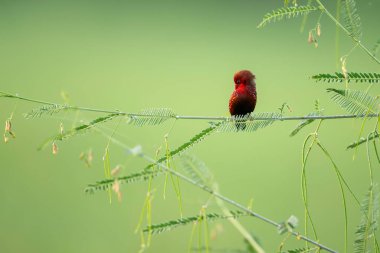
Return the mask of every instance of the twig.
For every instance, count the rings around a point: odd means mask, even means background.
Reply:
[[[149,162],[155,164],[160,167],[166,172],[168,172],[177,177],[201,189],[202,190],[211,194],[217,198],[231,205],[236,207],[241,210],[242,210],[250,215],[259,219],[277,228],[281,226],[281,224],[274,221],[253,211],[241,204],[221,194],[207,186],[203,184],[199,183],[172,169],[167,167],[164,163],[159,163],[154,159],[148,156],[143,153],[140,153],[139,156]],[[323,250],[333,253],[338,253],[334,250],[307,237],[298,233],[293,231],[289,231],[292,235],[296,237],[297,239],[306,241],[318,247]],[[133,149],[120,141],[111,137],[110,139],[112,142],[130,151]],[[108,138],[108,135],[99,130],[98,131]]]
[[[350,36],[350,32],[331,14],[321,2],[320,0],[316,0],[320,7],[334,23],[344,31],[348,36],[352,38],[352,40],[358,44],[371,58],[379,64],[380,64],[380,60],[376,58],[376,56],[371,53],[367,47],[365,47],[359,39],[353,36]]]
[[[219,121],[234,120],[230,117],[216,116],[201,116],[179,115],[175,115],[163,116],[154,114],[130,113],[117,110],[109,110],[92,108],[75,106],[65,105],[49,102],[22,97],[18,95],[14,95],[4,92],[0,91],[0,97],[4,97],[23,100],[24,101],[47,105],[53,105],[65,107],[65,109],[72,110],[76,110],[94,112],[102,113],[117,114],[124,115],[130,117],[143,117],[170,118],[182,120],[198,120],[215,121]],[[251,116],[246,119],[248,121],[262,120],[281,121],[297,120],[318,119],[328,120],[333,119],[341,119],[364,118],[370,118],[379,117],[379,114],[353,114],[345,115],[340,114],[338,115],[314,115],[279,117],[259,117]]]

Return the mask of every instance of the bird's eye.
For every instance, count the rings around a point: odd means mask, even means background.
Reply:
[[[236,80],[236,84],[240,84],[240,80]]]

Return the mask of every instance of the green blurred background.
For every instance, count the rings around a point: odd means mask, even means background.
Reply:
[[[314,109],[314,100],[319,99],[326,114],[344,113],[331,99],[324,89],[330,86],[310,80],[310,75],[339,71],[335,47],[335,28],[325,15],[321,20],[322,33],[318,49],[307,43],[308,30],[315,27],[319,13],[310,14],[304,33],[299,33],[302,18],[288,20],[256,29],[264,14],[283,5],[283,1],[240,0],[236,1],[197,0],[193,1],[84,1],[10,1],[0,0],[0,90],[32,98],[62,103],[61,91],[69,94],[70,103],[76,105],[133,112],[152,107],[167,107],[182,115],[228,116],[228,98],[233,90],[233,74],[240,69],[250,69],[257,77],[258,101],[256,112],[275,112],[285,101],[293,108],[287,115],[305,115]],[[58,133],[61,121],[68,130],[73,119],[90,120],[100,115],[92,113],[69,113],[29,120],[24,119],[22,114],[40,105],[1,98],[0,121],[4,122],[14,110],[13,128],[18,138],[0,146],[1,161],[0,178],[0,252],[138,252],[141,238],[134,232],[147,188],[146,183],[122,185],[123,201],[110,204],[106,192],[86,196],[83,190],[86,185],[104,177],[102,158],[108,140],[94,132],[59,143],[59,155],[53,156],[50,148],[39,153],[35,148],[48,136]],[[246,205],[252,197],[254,210],[276,221],[285,221],[292,213],[300,218],[300,232],[303,226],[303,210],[300,181],[301,173],[301,149],[304,137],[316,127],[310,126],[292,139],[288,135],[298,122],[281,122],[260,131],[248,134],[214,134],[190,150],[206,163],[216,178],[223,194]],[[310,157],[309,171],[311,208],[321,242],[339,251],[344,249],[344,222],[338,183],[330,162],[316,149]],[[353,152],[345,150],[345,146],[356,139],[361,125],[361,120],[336,120],[323,122],[319,137],[330,152],[352,188],[359,196],[363,196],[370,185],[364,147],[359,148],[356,160],[352,160]],[[173,122],[168,122],[160,126],[139,128],[122,123],[118,129],[119,139],[131,146],[142,145],[145,152],[153,157]],[[186,252],[191,232],[191,225],[154,237],[148,252]],[[358,1],[358,10],[362,17],[364,44],[371,48],[380,36],[378,32],[380,1]],[[153,183],[156,190],[153,209],[153,223],[180,218],[174,191],[169,187],[166,200],[162,199],[163,177]],[[242,222],[260,241],[267,252],[275,252],[284,236],[278,236],[276,229],[254,218],[241,218]],[[170,147],[176,147],[207,126],[207,121],[178,121],[169,138]],[[241,249],[245,247],[241,235],[227,222],[222,222],[224,230],[209,246],[215,249]],[[182,183],[185,216],[196,215],[209,196],[188,184]],[[147,163],[136,157],[127,156],[125,150],[110,144],[111,166],[124,165],[123,175],[141,169]],[[379,72],[379,67],[357,48],[348,60],[348,71]],[[352,198],[348,197],[349,215],[349,245],[351,249],[355,227],[359,222],[359,212]],[[94,154],[93,167],[88,169],[78,157],[80,153],[91,148]],[[346,54],[354,44],[341,33],[339,56]],[[304,243],[291,238],[285,243],[288,248],[303,247]],[[216,204],[210,204],[208,211],[218,211]],[[379,167],[375,167],[375,180],[379,181]],[[116,120],[104,126],[113,130]],[[335,3],[329,3],[328,7],[335,13]],[[378,94],[378,87],[372,87],[373,94]],[[370,120],[371,129],[376,121]],[[217,225],[212,222],[210,231]]]

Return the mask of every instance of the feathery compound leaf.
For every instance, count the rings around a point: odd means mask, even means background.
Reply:
[[[25,114],[24,115],[25,118],[28,119],[39,117],[40,117],[45,114],[50,116],[63,110],[67,110],[69,106],[65,105],[53,104],[55,105],[49,105],[43,106],[39,108],[34,109],[31,111]]]
[[[312,11],[318,10],[320,8],[313,6],[308,5],[304,6],[285,7],[278,9],[266,14],[261,22],[257,27],[257,28],[261,28],[267,24],[271,22],[274,22],[279,21],[286,17],[287,18],[292,18],[303,15],[307,14]]]
[[[333,74],[318,74],[311,77],[313,79],[318,82],[320,81],[330,83],[339,83],[346,82],[344,81],[359,83],[357,82],[366,83],[376,83],[380,82],[380,73],[362,73],[348,72],[347,75],[347,80],[342,73],[337,72]]]
[[[256,113],[251,116],[237,116],[222,122],[217,129],[218,132],[253,132],[259,129],[264,128],[272,124],[277,120],[281,119],[282,114],[277,112],[265,112],[263,113]]]
[[[190,139],[189,141],[183,144],[169,153],[169,157],[174,158],[174,156],[182,154],[184,152],[190,148],[197,143],[201,141],[207,136],[214,132],[214,130],[222,123],[220,122],[213,124],[209,127],[203,130]],[[144,170],[148,170],[155,166],[159,163],[163,162],[167,159],[166,155],[158,159],[156,163],[153,163],[147,166]]]
[[[367,138],[361,137],[359,140],[352,143],[348,146],[347,145],[346,149],[351,149],[356,147],[362,144],[367,142]],[[376,132],[373,133],[369,136],[368,141],[370,141],[376,138],[379,138],[379,134]]]
[[[345,27],[348,31],[350,36],[358,40],[360,40],[361,34],[362,36],[361,25],[361,21],[356,8],[356,4],[354,0],[343,0],[342,3],[342,15],[345,25]]]
[[[116,114],[110,114],[106,116],[97,118],[87,124],[84,124],[74,128],[61,134],[56,135],[49,138],[40,145],[38,149],[39,150],[43,149],[48,143],[59,140],[61,141],[69,138],[79,134],[85,133],[85,132],[93,127],[98,124],[103,123],[114,118],[122,115],[118,113],[114,113]]]
[[[356,90],[342,90],[330,88],[326,91],[335,93],[331,99],[340,105],[344,109],[348,112],[352,114],[361,115],[369,113],[378,113],[378,97],[373,97],[366,93],[362,91]]]
[[[124,182],[128,183],[132,180],[131,182],[138,181],[147,180],[149,175],[157,176],[161,174],[163,170],[159,170],[153,174],[152,168],[163,162],[167,159],[166,155],[159,159],[154,163],[150,164],[144,168],[142,173],[133,174],[129,176],[123,177],[118,178],[119,181],[123,183]],[[221,122],[218,122],[200,132],[200,133],[196,135],[187,142],[182,145],[176,149],[170,152],[169,157],[173,157],[181,154],[188,149],[205,138],[208,135],[212,133]],[[109,180],[103,180],[96,183],[88,186],[86,191],[90,191],[94,189],[99,190],[106,190],[113,185],[114,179]]]
[[[181,156],[181,160],[183,167],[183,168],[188,175],[196,182],[205,185],[209,185],[212,180],[213,177],[209,170],[206,166],[204,162],[200,160],[193,156],[187,155],[189,154],[185,154]]]
[[[302,253],[311,252],[311,249],[307,248],[298,248],[300,249],[296,249],[288,250],[287,253]]]
[[[376,240],[375,236],[375,232],[378,226],[378,221],[377,221],[379,213],[378,193],[375,187],[371,186],[368,192],[361,205],[361,210],[362,214],[361,221],[355,233],[356,234],[356,238],[354,242],[354,253],[370,252],[371,244],[370,239]]]
[[[111,188],[113,184],[116,180],[120,183],[124,184],[144,181],[148,180],[152,177],[155,177],[161,173],[162,172],[150,170],[152,171],[143,171],[138,173],[134,173],[126,176],[119,177],[115,179],[107,179],[100,181],[97,182],[93,184],[90,184],[86,187],[85,192],[88,193],[93,193],[96,191],[103,190],[107,190]]]
[[[294,130],[290,133],[290,137],[292,137],[296,135],[301,129],[308,125],[312,123],[315,119],[306,119],[308,120],[304,120],[299,123]],[[313,112],[311,113],[310,113],[306,116],[319,116],[322,114],[319,112]]]
[[[231,216],[227,216],[219,214],[213,213],[208,214],[204,215],[200,215],[174,220],[150,226],[144,228],[143,232],[150,232],[153,234],[158,234],[169,231],[180,226],[188,225],[188,224],[203,220],[212,221],[223,219],[236,218],[243,216],[248,216],[249,214],[239,211],[232,212],[231,210]]]
[[[158,125],[166,121],[167,120],[176,116],[174,112],[171,109],[167,108],[151,108],[149,109],[145,109],[140,112],[139,115],[130,115],[129,119],[130,119],[128,123],[138,126],[151,125]]]

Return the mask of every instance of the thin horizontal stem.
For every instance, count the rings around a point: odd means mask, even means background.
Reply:
[[[217,198],[247,213],[252,216],[257,218],[277,228],[281,227],[281,224],[251,210],[245,206],[219,193],[206,185],[200,183],[166,166],[166,164],[159,162],[143,153],[140,153],[139,156],[149,162],[155,164],[161,168],[165,171],[201,189],[202,190],[211,194]],[[306,241],[316,246],[325,251],[333,253],[337,253],[338,252],[326,246],[294,231],[288,231],[298,239]],[[130,151],[133,149],[122,142],[104,133],[100,130],[97,130],[102,134],[108,138],[112,142]]]
[[[72,106],[37,100],[19,96],[0,91],[0,97],[4,97],[23,100],[24,101],[47,105],[53,105],[65,107],[65,109],[72,110],[76,110],[93,112],[104,113],[117,114],[124,115],[130,117],[144,117],[167,118],[171,118],[181,120],[200,120],[215,121],[219,121],[234,120],[230,117],[216,116],[202,116],[180,115],[164,115],[162,116],[155,114],[130,113],[117,110],[110,110],[91,108],[86,107]],[[368,118],[380,117],[378,114],[352,114],[350,115],[308,115],[304,116],[270,117],[255,117],[255,115],[250,116],[246,119],[247,121],[264,120],[278,121],[301,120],[306,120],[310,119],[314,120],[321,119],[325,120],[336,119]]]

